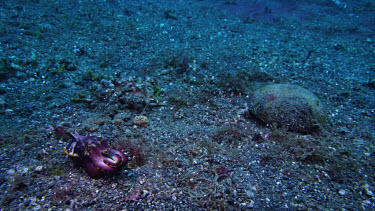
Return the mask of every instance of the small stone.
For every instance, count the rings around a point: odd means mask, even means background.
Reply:
[[[368,196],[373,196],[374,194],[371,189],[371,187],[367,184],[366,183],[363,187],[363,189],[364,193]]]
[[[123,121],[122,119],[115,119],[114,121],[115,125],[119,126],[122,125]]]
[[[249,198],[254,198],[255,196],[254,192],[249,190],[247,190],[246,193]]]
[[[17,167],[17,171],[24,175],[28,174],[28,173],[30,169],[28,167],[24,167],[22,166],[18,168]]]
[[[10,182],[14,182],[16,177],[15,176],[16,172],[15,169],[10,169],[6,171],[5,180]]]
[[[160,71],[159,75],[165,75],[169,74],[170,71],[168,69],[164,69]]]
[[[247,208],[251,209],[255,208],[254,207],[255,202],[251,200],[250,203],[247,204]]]
[[[7,116],[11,116],[13,114],[13,110],[11,109],[5,109],[5,113]]]
[[[347,194],[346,190],[342,190],[344,189],[340,190],[339,191],[338,193],[343,196]]]
[[[147,190],[142,190],[141,193],[140,198],[145,198],[149,195],[149,191]]]
[[[35,167],[34,171],[38,173],[42,172],[43,168],[43,166],[38,166],[36,167]]]
[[[136,116],[134,120],[134,124],[142,127],[147,127],[149,123],[149,121],[147,117],[145,116]]]
[[[5,100],[2,98],[0,98],[0,107],[4,107],[5,105]]]
[[[375,88],[375,78],[371,78],[367,84],[367,86],[372,87],[370,88]]]

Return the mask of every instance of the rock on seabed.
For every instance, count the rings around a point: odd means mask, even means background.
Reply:
[[[322,102],[311,92],[297,85],[283,84],[273,84],[262,87],[254,92],[249,105],[249,112],[250,116],[254,116],[264,122],[277,127],[283,127],[292,131],[308,133],[316,131],[320,129],[325,120],[324,115],[324,108]]]

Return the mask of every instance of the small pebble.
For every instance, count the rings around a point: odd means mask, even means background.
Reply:
[[[364,189],[364,193],[368,196],[373,196],[374,195],[370,188],[371,187],[367,184],[365,184],[363,188]]]
[[[145,116],[136,116],[134,119],[134,124],[142,127],[147,127],[149,123],[149,121],[147,117]]]
[[[43,170],[43,166],[39,166],[35,167],[34,171],[39,173]]]
[[[0,107],[4,107],[5,105],[5,100],[2,98],[0,98]]]
[[[338,193],[343,196],[347,194],[346,190],[342,190],[344,189],[340,190],[339,191]]]
[[[11,116],[13,114],[13,110],[11,109],[5,109],[5,114],[9,116]]]

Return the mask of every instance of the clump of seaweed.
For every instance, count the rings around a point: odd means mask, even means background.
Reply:
[[[245,71],[241,71],[234,74],[228,73],[224,73],[219,77],[218,86],[222,88],[225,92],[232,94],[237,95],[237,96],[246,92],[250,86],[251,81],[250,80],[250,74]]]
[[[13,76],[15,73],[16,72],[14,67],[12,67],[12,63],[10,59],[6,58],[1,58],[0,61],[0,81],[5,80]]]
[[[72,71],[76,70],[76,65],[73,63],[67,60],[63,59],[64,60],[59,60],[51,59],[49,64],[47,68],[48,72],[49,72],[53,75],[56,75],[64,73],[66,71]]]
[[[302,162],[308,164],[315,164],[324,165],[329,155],[327,148],[319,139],[315,139],[313,136],[307,135],[303,135],[289,132],[284,128],[277,129],[272,133],[271,133],[269,141],[273,142],[274,141],[276,142],[274,146],[267,151],[262,157],[262,161],[274,161],[290,159]],[[279,153],[280,151],[286,153],[282,155]]]
[[[241,141],[244,136],[243,132],[240,130],[232,126],[224,126],[215,131],[213,136],[213,140],[218,143],[220,144],[223,143],[228,143],[232,145],[238,145],[239,141]]]
[[[165,61],[165,68],[171,68],[176,71],[174,72],[178,75],[182,75],[186,73],[189,73],[190,68],[189,67],[190,65],[188,64],[192,62],[192,59],[185,56],[173,56],[168,58]]]
[[[94,71],[92,70],[87,70],[87,72],[86,70],[82,76],[82,79],[85,81],[100,81],[106,77],[101,73],[100,72],[98,73],[94,73]]]
[[[161,101],[163,93],[162,89],[159,86],[157,80],[149,77],[144,78],[140,77],[135,77],[131,76],[129,77],[117,78],[110,80],[104,79],[100,81],[101,86],[96,87],[93,91],[97,95],[92,105],[97,109],[102,110],[110,116],[115,116],[119,111],[128,110],[134,111],[138,112],[143,113],[146,108],[149,109],[163,105],[165,103]]]

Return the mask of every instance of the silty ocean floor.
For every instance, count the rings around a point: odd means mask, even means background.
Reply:
[[[249,0],[144,0],[134,1],[112,0],[74,0],[58,1],[36,0],[3,0],[0,4],[0,146],[0,210],[287,210],[375,210],[374,152],[375,114],[375,3],[369,0],[349,1],[312,0],[300,1],[278,0],[263,1]],[[322,117],[317,130],[295,131],[283,118],[294,113],[278,110],[289,106],[289,100],[275,107],[271,118],[248,113],[254,105],[255,95],[264,85],[289,84],[305,88],[321,100]],[[100,179],[92,179],[83,168],[74,164],[63,150],[73,140],[69,134],[76,132],[84,136],[89,134],[102,137],[114,148],[126,154],[130,160],[126,166]],[[264,103],[277,103],[281,96],[271,93],[263,99]],[[273,121],[273,115],[283,120]]]

